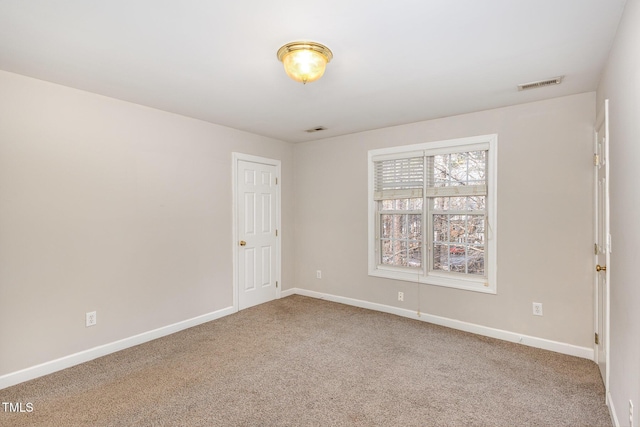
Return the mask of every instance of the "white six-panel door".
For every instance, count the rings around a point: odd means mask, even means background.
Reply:
[[[237,230],[236,251],[236,267],[238,306],[239,310],[273,300],[279,296],[278,278],[279,272],[278,223],[279,201],[279,192],[277,191],[278,165],[240,159],[236,157],[236,202],[236,226]]]

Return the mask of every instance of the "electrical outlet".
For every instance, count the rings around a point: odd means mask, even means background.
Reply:
[[[402,292],[398,292],[398,301],[404,301],[404,293]]]
[[[632,400],[629,400],[629,426],[632,427],[633,427],[633,405]]]
[[[91,311],[93,312],[87,312],[86,315],[86,327],[88,327],[96,325],[97,321],[97,315],[96,311]]]
[[[321,270],[317,270],[316,273],[316,277],[317,279],[321,279],[322,278],[322,274]]]
[[[533,315],[542,316],[543,316],[543,310],[542,303],[539,303],[533,302]]]

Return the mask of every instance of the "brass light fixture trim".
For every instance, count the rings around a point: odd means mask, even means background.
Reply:
[[[333,58],[333,54],[329,48],[319,43],[311,41],[295,41],[283,45],[277,52],[277,57],[284,65],[285,71],[290,78],[304,84],[318,80],[324,73],[326,66]]]

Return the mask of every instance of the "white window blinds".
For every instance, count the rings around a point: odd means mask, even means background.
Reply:
[[[378,160],[374,162],[374,200],[383,200],[409,198],[423,197],[424,175],[424,156],[418,157],[414,157]]]

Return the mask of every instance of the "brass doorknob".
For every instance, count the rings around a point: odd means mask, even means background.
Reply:
[[[598,272],[602,271],[606,271],[606,266],[604,266],[596,265],[596,271]]]
[[[241,240],[240,243],[239,241],[240,246],[246,246],[246,241]]]

